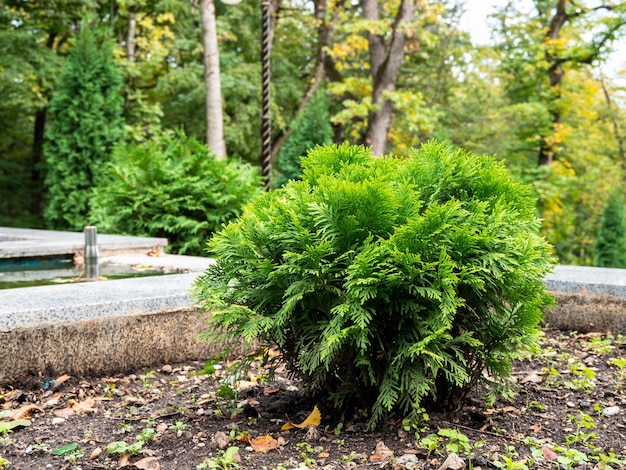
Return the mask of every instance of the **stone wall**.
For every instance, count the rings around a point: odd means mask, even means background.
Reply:
[[[134,371],[142,367],[152,367],[168,363],[172,364],[192,360],[204,360],[220,352],[225,347],[212,344],[200,339],[199,334],[206,330],[205,317],[200,316],[193,307],[169,309],[149,313],[139,312],[121,316],[110,316],[87,320],[56,324],[45,324],[32,327],[17,328],[7,332],[0,332],[0,343],[2,347],[0,358],[0,383],[18,382],[36,377],[51,379],[63,374],[78,376],[90,376]]]

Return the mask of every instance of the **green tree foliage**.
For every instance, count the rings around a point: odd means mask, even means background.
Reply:
[[[280,150],[277,161],[278,171],[274,183],[274,187],[281,187],[291,179],[298,179],[302,172],[300,158],[315,146],[328,144],[332,142],[332,132],[326,92],[322,89],[316,92],[301,114],[292,125],[292,133]]]
[[[112,146],[123,137],[121,74],[114,61],[110,42],[94,34],[89,27],[84,26],[70,54],[57,91],[50,104],[50,116],[52,120],[47,132],[48,141],[45,151],[48,170],[46,177],[47,201],[44,214],[48,228],[79,230],[87,223],[91,193],[105,164],[108,160]]]
[[[34,194],[40,190],[37,178],[32,178],[33,173],[39,170],[33,160],[33,118],[38,111],[46,108],[48,104],[47,89],[52,87],[55,75],[60,71],[59,57],[40,44],[34,36],[21,31],[7,30],[0,31],[0,119],[0,206],[0,225],[25,225],[38,226],[42,223],[31,213],[31,206]]]
[[[608,201],[603,212],[600,228],[596,242],[596,257],[595,266],[618,268],[626,268],[626,225],[623,195],[619,192],[613,192]]]
[[[137,144],[117,145],[105,175],[96,189],[90,219],[103,232],[168,238],[170,250],[178,254],[203,255],[207,239],[224,224],[240,215],[242,205],[260,191],[261,182],[255,167],[237,160],[218,161],[210,154],[207,146],[180,133],[174,135],[165,135],[148,142]]]
[[[288,368],[303,378],[310,392],[329,399],[338,408],[372,409],[369,426],[379,425],[388,415],[398,413],[406,416],[421,406],[456,407],[470,389],[483,385],[494,395],[505,390],[512,360],[519,351],[533,345],[544,310],[553,304],[541,279],[550,271],[552,261],[547,243],[539,235],[532,189],[513,180],[499,161],[431,142],[406,158],[374,158],[366,148],[346,145],[318,147],[302,160],[303,178],[252,201],[238,220],[226,226],[208,245],[217,262],[196,281],[196,296],[213,315],[210,336],[258,342],[264,346],[277,345]]]

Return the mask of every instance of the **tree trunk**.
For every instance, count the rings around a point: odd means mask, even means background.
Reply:
[[[226,159],[226,152],[223,129],[223,119],[219,57],[214,0],[201,0],[200,5],[205,72],[204,76],[206,95],[207,144],[214,153],[217,159]]]
[[[45,126],[47,111],[47,106],[36,111],[35,117],[33,139],[33,152],[31,162],[31,189],[32,193],[31,206],[31,211],[35,216],[40,217],[43,215],[42,210],[42,187],[43,183],[40,168],[43,157],[43,145],[45,133]]]
[[[601,85],[605,98],[609,112],[614,134],[618,144],[618,150],[623,174],[622,176],[624,181],[626,182],[626,154],[624,142],[624,137],[620,130],[619,122],[616,111],[614,109],[612,100],[603,77],[601,77],[600,80]]]
[[[392,27],[392,33],[388,43],[383,36],[370,31],[369,36],[370,67],[372,79],[372,109],[369,114],[366,138],[366,143],[371,146],[373,155],[382,155],[385,151],[388,133],[391,123],[391,117],[393,109],[391,101],[386,97],[384,93],[394,91],[396,83],[404,57],[404,48],[406,37],[405,26],[413,20],[416,7],[413,0],[402,0]],[[365,19],[376,21],[380,19],[380,6],[377,0],[361,0]]]
[[[32,214],[39,218],[43,215],[42,205],[43,195],[43,178],[41,170],[41,166],[43,161],[43,147],[45,135],[45,129],[47,113],[47,105],[36,111],[33,134],[33,142],[31,162],[31,172],[30,176],[31,184],[31,210]],[[57,37],[57,33],[49,33],[46,42],[47,49],[53,49],[55,41]],[[46,90],[43,86],[45,95],[49,100],[50,90]]]
[[[128,11],[129,19],[128,28],[126,40],[126,47],[127,57],[129,61],[134,61],[135,55],[135,47],[136,25],[136,21],[134,8],[129,8],[129,13]]]
[[[547,61],[550,65],[548,69],[550,88],[552,94],[550,110],[554,133],[558,132],[561,122],[560,100],[562,96],[562,85],[564,74],[563,62],[562,58],[553,56],[547,49],[545,55]],[[551,20],[546,39],[554,41],[558,39],[560,32],[562,28],[569,18],[566,11],[568,0],[558,0],[555,13]],[[557,152],[556,145],[553,138],[544,138],[539,151],[538,165],[542,166],[551,164]]]

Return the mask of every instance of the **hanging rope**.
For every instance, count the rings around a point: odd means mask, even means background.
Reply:
[[[270,104],[270,52],[271,48],[270,39],[270,30],[271,26],[270,19],[270,0],[263,0],[261,4],[262,6],[262,48],[261,52],[262,68],[262,99],[261,122],[261,137],[262,141],[261,164],[264,187],[267,192],[270,188],[271,152],[271,127]]]

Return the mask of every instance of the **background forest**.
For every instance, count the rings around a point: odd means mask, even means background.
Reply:
[[[626,33],[626,3],[616,0],[532,0],[533,9],[521,9],[522,2],[511,1],[499,8],[491,19],[493,43],[487,47],[472,44],[469,34],[459,29],[464,0],[271,0],[271,50],[272,186],[277,187],[300,173],[298,157],[317,144],[346,142],[370,146],[374,155],[403,155],[435,138],[480,154],[496,155],[515,176],[534,187],[544,231],[561,263],[626,267],[623,199],[626,174],[626,86],[610,80],[601,73],[615,40]],[[78,230],[86,223],[97,223],[102,231],[169,237],[178,252],[201,254],[204,240],[225,221],[237,215],[240,205],[260,189],[258,163],[261,152],[261,1],[248,0],[231,7],[218,0],[5,0],[0,7],[0,225]],[[220,120],[205,106],[212,66],[206,20],[216,20],[221,96]],[[211,132],[218,120],[223,122],[224,155]]]

